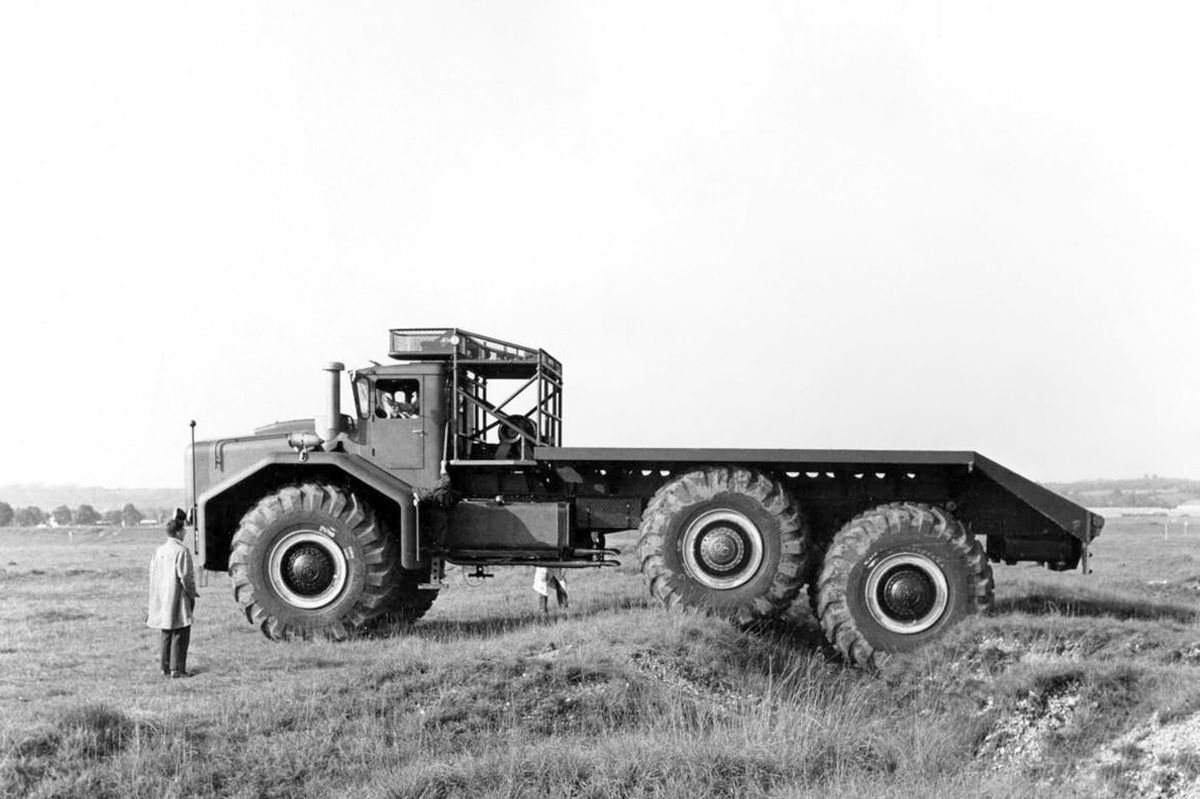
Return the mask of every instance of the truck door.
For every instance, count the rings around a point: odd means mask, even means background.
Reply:
[[[390,469],[423,469],[425,464],[425,438],[427,434],[425,416],[422,412],[422,397],[419,380],[410,378],[389,378],[376,381],[372,398],[373,403],[371,445],[375,459],[383,466]]]

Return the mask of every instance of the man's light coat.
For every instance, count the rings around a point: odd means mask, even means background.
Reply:
[[[198,596],[195,583],[195,571],[191,553],[179,539],[170,538],[155,551],[150,563],[147,626],[159,629],[175,629],[191,625],[194,601]]]

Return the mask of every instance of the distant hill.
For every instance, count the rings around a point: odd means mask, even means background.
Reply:
[[[33,483],[29,484],[13,484],[0,486],[0,499],[13,507],[36,506],[46,511],[63,504],[75,509],[81,504],[90,504],[99,512],[121,508],[128,502],[140,509],[181,507],[185,501],[185,491],[181,488],[108,488],[72,485],[50,485]]]
[[[1149,475],[1141,478],[1117,479],[1102,479],[1061,483],[1045,483],[1047,487],[1079,504],[1090,507],[1150,507],[1173,508],[1188,500],[1200,499],[1200,481]]]

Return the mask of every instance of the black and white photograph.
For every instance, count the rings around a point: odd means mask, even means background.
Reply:
[[[327,0],[240,2],[0,0],[0,417],[8,422],[0,457],[0,797],[39,799],[726,799],[1200,799],[1200,100],[1200,6],[1182,2],[662,2]]]

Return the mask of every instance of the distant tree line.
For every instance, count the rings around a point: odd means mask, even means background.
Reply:
[[[73,509],[64,504],[56,507],[48,513],[35,506],[13,508],[8,502],[0,501],[0,527],[35,527],[51,522],[56,526],[91,526],[101,524],[111,526],[136,527],[145,519],[149,518],[164,524],[170,517],[172,510],[163,508],[149,509],[145,514],[131,503],[127,503],[121,508],[98,512],[91,504],[82,504]]]
[[[1156,475],[1145,475],[1140,478],[1077,481],[1069,483],[1047,483],[1046,487],[1082,505],[1090,507],[1148,507],[1173,508],[1186,501],[1200,498],[1200,481],[1163,477]]]

